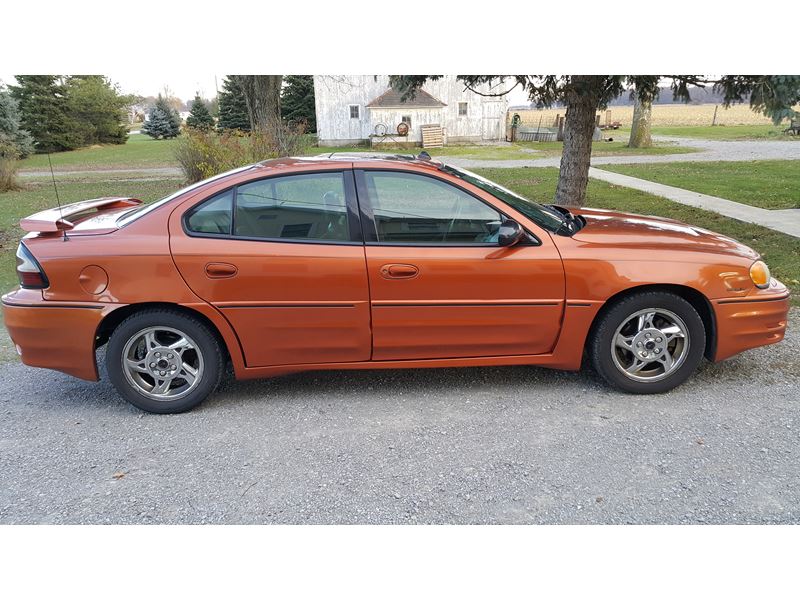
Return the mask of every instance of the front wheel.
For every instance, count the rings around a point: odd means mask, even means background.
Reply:
[[[690,303],[677,295],[664,292],[642,292],[623,299],[611,306],[599,320],[590,343],[589,354],[595,369],[608,382],[623,391],[640,394],[663,393],[683,383],[699,365],[705,350],[706,334],[702,319]]]
[[[155,413],[179,413],[194,408],[213,392],[219,383],[223,370],[223,357],[217,338],[202,321],[181,312],[167,309],[153,309],[136,313],[123,321],[114,331],[109,341],[106,356],[106,364],[109,377],[120,394],[130,403],[144,411]]]

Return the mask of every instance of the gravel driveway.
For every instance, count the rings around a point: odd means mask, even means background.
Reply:
[[[0,363],[0,523],[793,523],[800,521],[800,335],[795,327],[781,345],[752,351],[719,365],[705,364],[691,381],[667,395],[639,398],[612,392],[592,376],[525,367],[305,374],[264,381],[230,382],[211,400],[189,414],[168,416],[145,415],[123,403],[106,381],[94,385],[52,372],[26,368],[15,362]],[[800,311],[793,309],[793,323],[800,321]]]

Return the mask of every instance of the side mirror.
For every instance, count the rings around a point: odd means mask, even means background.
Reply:
[[[513,220],[507,218],[500,226],[498,233],[498,244],[502,247],[509,247],[515,245],[523,239],[526,234],[520,224]]]

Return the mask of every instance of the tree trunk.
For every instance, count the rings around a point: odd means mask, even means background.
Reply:
[[[268,132],[280,121],[280,95],[282,80],[282,75],[236,75],[231,77],[240,85],[244,95],[252,131]]]
[[[652,147],[651,128],[652,100],[641,101],[637,95],[635,99],[633,118],[628,147],[633,148],[647,148]]]
[[[599,99],[594,80],[604,78],[595,76],[574,76],[572,89],[568,90],[565,95],[566,112],[564,126],[564,142],[557,188],[554,200],[555,204],[570,206],[583,206],[585,202],[592,145],[592,140],[595,128],[595,116],[599,106]]]

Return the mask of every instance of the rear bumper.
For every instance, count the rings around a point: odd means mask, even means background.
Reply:
[[[39,290],[17,290],[2,297],[2,308],[4,323],[23,363],[27,365],[57,370],[82,379],[94,381],[99,380],[95,356],[95,338],[98,326],[111,307],[101,303],[56,302],[43,300]]]
[[[779,293],[770,293],[758,294],[745,298],[718,299],[712,302],[717,324],[717,342],[714,361],[723,360],[748,349],[780,342],[784,337],[786,329],[790,304],[789,293],[781,284]]]

